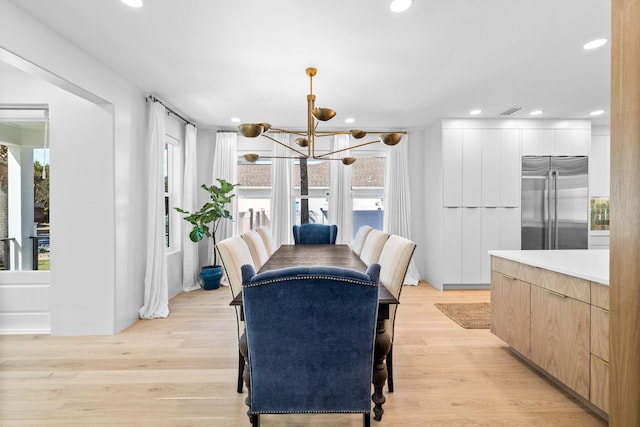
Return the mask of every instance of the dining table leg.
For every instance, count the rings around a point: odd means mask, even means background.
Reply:
[[[387,330],[387,325],[388,321],[379,314],[377,323],[376,332],[374,356],[373,378],[372,382],[374,386],[374,393],[371,398],[374,404],[374,420],[380,421],[384,412],[382,405],[385,403],[386,399],[383,393],[383,388],[387,379],[387,370],[385,360],[391,346],[391,337]]]

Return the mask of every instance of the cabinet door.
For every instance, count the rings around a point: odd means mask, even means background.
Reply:
[[[499,208],[500,216],[500,250],[521,250],[521,209],[518,207]]]
[[[591,374],[590,397],[590,401],[606,413],[609,413],[609,392],[610,388],[609,375],[609,365],[610,364],[595,356],[591,356]]]
[[[526,357],[530,357],[531,350],[530,331],[530,284],[492,270],[491,275],[491,332],[504,341],[517,351]]]
[[[462,166],[462,206],[471,207],[477,207],[482,205],[482,173],[481,169],[482,163],[482,131],[479,129],[463,129]]]
[[[565,156],[569,156],[573,155],[573,129],[560,129],[556,131],[556,145],[554,155]]]
[[[462,154],[462,129],[443,129],[443,133],[442,137],[443,141],[442,153],[443,159],[443,202],[444,206],[462,206],[462,175],[463,171]]]
[[[490,283],[491,277],[491,268],[490,257],[487,251],[494,250],[498,250],[502,249],[500,245],[501,237],[500,210],[503,208],[482,208],[482,246],[481,250],[482,266],[482,283]]]
[[[522,129],[522,156],[531,155],[555,155],[555,130],[549,129]]]
[[[590,131],[585,129],[560,129],[556,131],[556,142],[555,155],[563,156],[564,155],[572,156],[585,155],[589,155],[590,135]]]
[[[502,130],[501,141],[501,162],[500,166],[501,174],[500,184],[501,206],[514,207],[520,206],[521,163],[520,146],[520,141],[521,131],[516,129],[510,129],[508,130]]]
[[[481,214],[482,208],[462,208],[462,261],[461,265],[462,273],[462,284],[478,284],[482,283],[482,262],[481,227],[482,227]]]
[[[444,208],[443,217],[443,284],[462,284],[462,208]]]
[[[589,158],[589,171],[590,197],[609,197],[610,193],[610,136],[592,136],[591,145],[591,155]]]
[[[497,129],[484,129],[482,132],[482,147],[481,152],[482,160],[481,171],[482,175],[481,179],[482,193],[482,206],[489,207],[501,206],[501,171],[502,157],[501,153],[502,149],[501,134],[501,130]]]
[[[531,360],[560,381],[584,397],[589,399],[590,375],[590,305],[566,296],[532,285],[531,290]]]

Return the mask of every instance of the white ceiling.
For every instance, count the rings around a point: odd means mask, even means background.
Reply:
[[[330,107],[338,111],[330,126],[374,129],[403,128],[423,128],[439,118],[468,117],[469,109],[482,108],[481,118],[493,118],[513,105],[524,107],[512,118],[528,118],[530,109],[544,109],[543,118],[590,118],[589,111],[603,108],[606,113],[593,124],[608,125],[609,118],[610,44],[594,51],[582,51],[582,45],[593,38],[610,37],[610,2],[601,0],[415,0],[412,9],[399,15],[389,11],[388,0],[228,0],[146,0],[143,9],[128,8],[118,0],[11,0],[14,3],[145,92],[154,94],[201,127],[233,128],[230,118],[237,115],[245,122],[269,122],[278,127],[306,127],[306,97],[310,86],[304,69],[311,66],[319,69],[313,85],[318,104]],[[343,124],[346,116],[357,120],[352,126]]]

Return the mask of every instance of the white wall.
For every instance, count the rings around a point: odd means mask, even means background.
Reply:
[[[0,58],[77,95],[37,96],[21,90],[10,99],[6,89],[17,89],[13,86],[0,89],[0,103],[38,102],[51,104],[51,220],[52,224],[51,281],[51,317],[52,333],[62,335],[85,335],[112,334],[120,331],[136,321],[143,299],[145,260],[145,202],[146,150],[144,142],[146,117],[143,93],[67,42],[6,0],[0,0]],[[66,98],[63,106],[60,98]]]

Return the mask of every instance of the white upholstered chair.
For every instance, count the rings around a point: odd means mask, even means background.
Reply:
[[[399,300],[404,280],[412,258],[416,245],[413,241],[407,239],[396,235],[392,235],[386,240],[378,261],[381,267],[379,282],[383,284],[391,294]],[[387,327],[391,337],[391,347],[387,355],[386,362],[388,374],[387,384],[390,392],[393,392],[393,347],[395,318],[398,305],[389,305],[389,317]]]
[[[273,237],[271,230],[267,226],[262,226],[256,229],[256,230],[263,240],[267,251],[267,255],[270,257],[278,248]]]
[[[244,240],[248,247],[254,262],[254,266],[256,270],[259,270],[269,258],[269,256],[263,239],[260,235],[256,230],[251,230],[241,235],[242,239]]]
[[[241,269],[242,265],[246,264],[255,265],[248,246],[241,236],[235,236],[217,243],[216,247],[220,256],[230,287],[232,298],[242,292],[242,274]],[[237,389],[238,393],[242,393],[243,385],[244,358],[238,349],[239,358],[238,369]],[[238,332],[238,340],[244,334],[245,328],[244,321],[241,320],[240,313],[241,307],[235,306],[236,312]]]
[[[364,242],[362,250],[360,254],[360,259],[368,266],[374,263],[377,263],[385,243],[390,236],[388,233],[373,229],[367,235]]]
[[[354,238],[350,245],[350,246],[355,254],[360,255],[366,238],[369,233],[373,228],[367,225],[362,225],[358,230]]]

